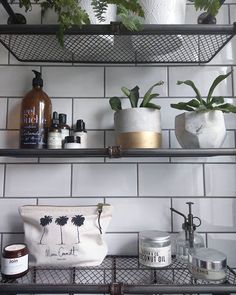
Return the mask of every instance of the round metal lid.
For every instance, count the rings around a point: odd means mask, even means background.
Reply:
[[[227,258],[225,254],[217,250],[209,248],[197,248],[199,249],[195,249],[189,253],[189,260],[192,265],[203,269],[217,271],[224,269],[227,265]]]
[[[146,230],[148,231],[144,231],[140,232],[139,236],[140,240],[144,241],[157,242],[165,242],[169,240],[170,238],[170,237],[169,233],[160,231],[152,230]]]

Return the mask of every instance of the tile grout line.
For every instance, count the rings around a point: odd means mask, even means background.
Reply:
[[[205,167],[206,169],[205,164],[202,165],[203,175],[203,194],[205,198],[206,196],[206,181],[205,176],[206,178]]]
[[[73,195],[73,162],[71,165],[71,174],[70,189],[70,196],[72,199]]]

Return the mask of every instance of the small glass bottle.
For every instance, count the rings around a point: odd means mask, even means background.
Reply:
[[[49,130],[48,137],[48,149],[61,149],[62,147],[61,130],[59,127],[59,121],[58,114],[57,112],[53,112],[53,115],[52,124]]]
[[[81,120],[77,120],[76,125],[76,127],[74,131],[74,136],[79,136],[81,139],[81,148],[87,148],[87,132],[85,127],[85,123],[84,121],[80,119]]]
[[[64,144],[65,137],[70,135],[70,129],[69,125],[65,124],[67,123],[67,115],[62,113],[60,113],[59,116],[59,127],[61,130],[62,145],[63,144]]]

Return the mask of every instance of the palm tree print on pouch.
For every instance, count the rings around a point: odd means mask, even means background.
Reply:
[[[50,216],[45,215],[44,217],[40,218],[40,224],[43,228],[43,231],[39,244],[42,244],[42,241],[45,234],[46,229],[46,225],[47,226],[52,222],[53,218]]]
[[[62,227],[67,224],[67,222],[69,218],[66,216],[61,216],[57,218],[56,217],[55,223],[60,226],[61,239],[61,243],[60,243],[62,246],[63,242]]]
[[[74,215],[76,216],[72,217],[71,221],[73,225],[75,225],[77,228],[77,234],[78,240],[78,244],[80,243],[79,232],[79,227],[83,225],[85,220],[85,217],[82,215]]]

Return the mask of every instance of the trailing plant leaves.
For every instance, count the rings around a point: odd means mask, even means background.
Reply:
[[[115,111],[117,111],[122,110],[121,101],[119,97],[113,97],[109,99],[109,101],[111,108]]]
[[[198,108],[200,105],[199,101],[195,99],[193,99],[189,101],[185,104],[191,107]]]
[[[211,101],[210,102],[211,105],[215,104],[219,105],[217,104],[223,104],[224,102],[224,97],[220,96],[218,97],[212,97]]]
[[[221,110],[223,112],[228,113],[232,112],[230,113],[236,113],[236,106],[229,103],[225,103],[225,104],[220,105],[216,107],[214,107],[214,110]]]
[[[128,97],[130,96],[130,90],[128,88],[124,87],[121,88],[121,89],[124,94]]]
[[[156,109],[160,110],[161,108],[162,107],[153,103],[148,103],[143,107],[149,108]]]
[[[196,110],[192,107],[188,106],[188,104],[186,103],[181,102],[177,104],[171,104],[171,107],[176,109],[190,111],[194,111]]]
[[[106,12],[108,5],[106,0],[92,0],[91,3],[92,6],[94,11],[95,15],[99,21],[99,22],[103,22],[107,19],[104,17],[104,13]]]
[[[160,94],[154,94],[154,96],[151,95],[151,94],[153,90],[156,86],[159,86],[164,84],[164,81],[159,81],[159,82],[150,87],[148,91],[145,94],[142,102],[140,106],[143,107],[141,106],[145,107],[151,100],[152,99]]]
[[[231,71],[225,75],[219,75],[213,82],[209,90],[207,97],[207,102],[209,103],[211,99],[213,93],[215,89],[218,85],[219,84],[230,75],[232,74],[232,71]]]
[[[201,95],[199,91],[195,85],[193,81],[189,80],[185,80],[187,81],[177,81],[177,85],[181,85],[184,84],[189,86],[193,89],[196,94],[196,99],[199,100],[200,103],[202,100],[202,99]]]
[[[196,10],[201,9],[206,11],[212,15],[212,16],[216,16],[221,6],[220,0],[194,0],[194,2]]]

